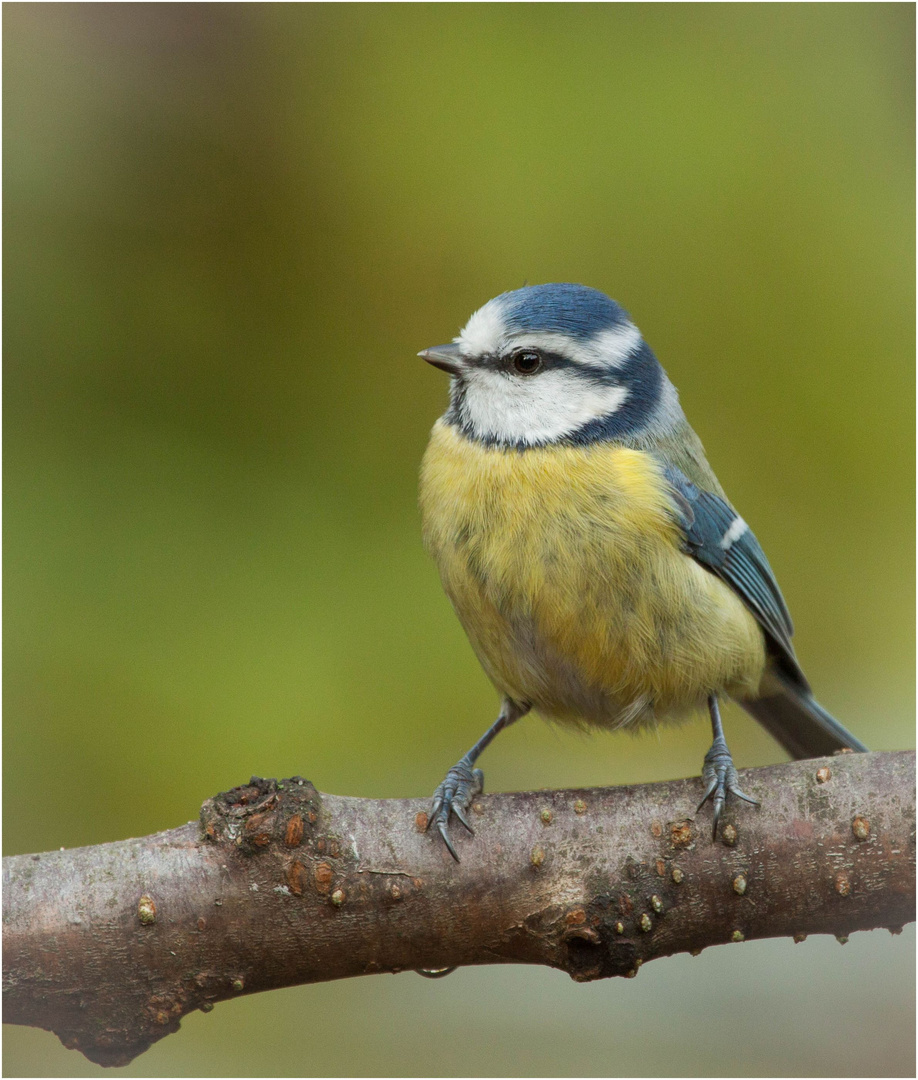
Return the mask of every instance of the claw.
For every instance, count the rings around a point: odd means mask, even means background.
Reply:
[[[759,805],[758,801],[742,792],[738,785],[738,775],[725,741],[722,736],[718,736],[705,757],[702,778],[707,785],[704,795],[698,806],[699,811],[711,799],[713,807],[713,820],[712,839],[716,841],[718,825],[725,807],[728,795],[732,795],[754,805]]]
[[[717,781],[715,777],[710,783],[696,809],[696,813],[700,811],[712,795],[717,787]]]
[[[737,787],[734,786],[729,788],[728,787],[729,793],[753,805],[761,805],[759,801],[745,794]]]
[[[716,841],[718,825],[725,805],[725,797],[719,793],[714,797],[713,808],[712,841]]]
[[[466,812],[474,797],[483,789],[483,775],[480,769],[472,769],[470,760],[464,759],[448,771],[445,779],[435,791],[428,816],[427,830],[436,823],[436,829],[450,854],[457,862],[461,861],[450,839],[448,828],[450,816],[453,815],[470,834],[474,835],[474,830],[467,818]]]
[[[444,821],[438,821],[437,825],[438,831],[447,849],[453,858],[457,863],[462,862],[452,844]]]
[[[471,835],[475,835],[474,829],[468,821],[464,813],[459,806],[454,803],[451,808],[453,814]]]

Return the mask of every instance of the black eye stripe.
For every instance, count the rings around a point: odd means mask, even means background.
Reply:
[[[612,368],[574,360],[563,354],[536,347],[521,346],[503,354],[485,353],[473,361],[476,366],[495,371],[515,378],[522,374],[535,374],[545,371],[567,371],[577,378],[601,385],[628,385],[635,368],[643,366],[642,348],[624,363]],[[523,353],[539,353],[542,365],[533,372],[519,372],[514,365],[514,357]]]
[[[562,354],[534,348],[528,349],[524,347],[510,354],[503,361],[512,373],[518,371],[513,362],[516,356],[527,353],[538,353],[541,358],[541,365],[535,371],[567,371],[579,378],[604,385],[614,385],[620,382],[619,374],[616,370],[576,361]]]
[[[604,369],[589,367],[572,360],[562,354],[545,350],[540,348],[523,346],[503,355],[482,357],[483,365],[498,370],[508,370],[512,372],[520,370],[514,365],[517,358],[529,355],[537,355],[540,360],[540,364],[536,370],[560,370],[567,369],[589,376],[594,376],[602,374]]]

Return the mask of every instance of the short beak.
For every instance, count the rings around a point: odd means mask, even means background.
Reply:
[[[459,375],[463,368],[462,358],[459,345],[454,344],[446,344],[427,349],[417,354],[423,359],[434,366],[453,375]]]

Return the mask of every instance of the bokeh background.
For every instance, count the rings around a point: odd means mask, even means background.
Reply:
[[[909,4],[17,4],[4,5],[5,249],[5,852],[100,843],[184,823],[206,796],[258,775],[306,774],[322,791],[364,796],[425,796],[492,719],[497,705],[420,545],[415,475],[431,424],[446,404],[446,378],[416,359],[418,349],[450,339],[477,305],[525,282],[578,281],[602,288],[628,307],[666,367],[723,483],[766,547],[796,619],[799,655],[824,703],[874,748],[913,746],[914,8]],[[461,971],[434,985],[410,973],[302,988],[221,1003],[122,1071],[135,1076],[885,1076],[914,1075],[914,935],[856,934],[843,949],[833,939],[749,943],[648,965],[637,979],[578,986],[552,970],[495,967]],[[702,717],[656,737],[580,736],[529,718],[500,737],[484,760],[490,789],[602,785],[697,775],[710,735]],[[5,1076],[91,1076],[102,1072],[42,1031],[6,1028]],[[726,720],[734,756],[742,767],[781,760],[779,748],[736,709]]]

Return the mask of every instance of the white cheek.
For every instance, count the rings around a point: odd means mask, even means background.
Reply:
[[[467,377],[462,417],[480,437],[511,443],[529,444],[550,441],[572,433],[591,421],[614,413],[628,397],[626,387],[596,385],[562,371],[550,371],[528,378],[514,378],[493,371],[477,369]]]

